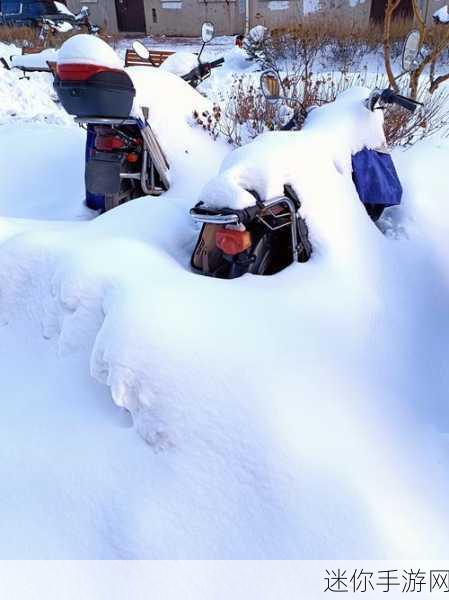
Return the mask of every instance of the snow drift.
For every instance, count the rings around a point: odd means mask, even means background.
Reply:
[[[228,184],[206,188],[209,200],[215,188],[225,195],[254,183],[265,194],[276,193],[285,176],[299,187],[316,253],[306,265],[293,265],[276,276],[225,281],[196,276],[187,267],[197,232],[187,212],[227,151],[187,124],[190,103],[166,72],[167,94],[151,84],[148,70],[147,98],[158,135],[174,157],[175,185],[164,197],[138,199],[87,223],[59,223],[2,219],[0,254],[0,302],[4,425],[0,443],[3,457],[2,480],[8,482],[9,493],[2,495],[0,516],[7,544],[0,546],[2,556],[52,558],[440,558],[447,554],[448,432],[447,375],[449,233],[444,166],[449,157],[448,143],[419,146],[396,157],[404,188],[403,206],[389,211],[382,223],[385,236],[369,220],[356,196],[345,156],[360,145],[378,145],[379,123],[350,130],[332,120],[338,142],[333,143],[313,112],[304,134],[268,135],[228,157],[218,181]],[[127,427],[127,418],[109,402],[104,389],[86,375],[108,385],[116,405],[127,409],[143,441]],[[179,108],[179,128],[168,128],[167,97],[174,115]],[[357,90],[340,101],[340,110],[360,101]],[[301,139],[318,140],[307,157]],[[67,176],[73,169],[68,160],[60,171]],[[49,192],[56,207],[62,198]]]

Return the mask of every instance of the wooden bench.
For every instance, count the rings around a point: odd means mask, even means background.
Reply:
[[[29,47],[27,46],[22,48],[22,55],[37,54],[41,52],[47,48],[33,47]]]
[[[149,50],[150,56],[149,60],[142,59],[133,49],[127,49],[125,57],[125,67],[137,66],[141,66],[158,67],[170,56],[175,53],[171,51]]]
[[[26,73],[39,72],[49,72],[55,74],[56,70],[56,61],[46,61],[46,65],[33,66],[19,65],[11,65],[10,69],[11,68],[16,68],[22,71],[25,79],[26,77]],[[21,56],[24,56],[38,54],[42,52],[48,48],[30,47],[23,47]],[[11,63],[14,56],[10,56]]]

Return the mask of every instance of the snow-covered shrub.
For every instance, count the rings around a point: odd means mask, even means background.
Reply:
[[[394,106],[388,108],[385,113],[384,127],[387,140],[390,145],[397,145],[406,147],[411,146],[418,141],[432,136],[437,133],[444,136],[449,133],[449,93],[445,90],[439,90],[431,95],[424,83],[418,90],[417,99],[424,104],[412,114],[398,107]],[[401,92],[406,93],[406,88]]]
[[[214,138],[223,137],[232,145],[239,146],[249,141],[265,131],[279,128],[282,123],[282,113],[286,111],[281,107],[268,102],[255,84],[253,80],[242,75],[235,75],[230,90],[220,92],[218,101],[214,104],[212,112],[194,113],[195,122],[209,132]]]
[[[279,67],[285,62],[298,64],[305,72],[316,71],[316,67],[329,68],[346,72],[356,69],[367,55],[379,55],[382,49],[383,37],[383,30],[381,26],[374,25],[364,26],[355,21],[336,19],[326,13],[310,16],[301,23],[292,27],[275,29],[269,32],[265,27],[254,39],[250,35],[245,39],[244,46],[251,58],[256,60],[265,68]],[[392,58],[398,58],[404,37],[411,28],[410,21],[396,18],[391,24],[390,33]]]
[[[430,93],[433,94],[443,82],[449,80],[449,72],[447,68],[447,57],[449,49],[449,30],[446,24],[436,23],[429,23],[422,7],[414,0],[412,6],[415,25],[419,32],[419,51],[417,57],[417,67],[410,72],[407,94],[413,98],[417,98],[419,91],[423,84],[427,86]],[[401,0],[387,0],[385,12],[383,44],[385,69],[392,89],[398,91],[399,87],[391,61],[395,58],[392,49],[392,30],[396,13],[400,8]]]
[[[40,45],[39,36],[39,29],[30,27],[22,27],[0,26],[0,40],[6,44],[13,44],[20,47],[35,47]]]
[[[243,40],[243,48],[247,53],[249,58],[264,63],[265,59],[271,40],[269,32],[267,28],[259,24],[251,29]]]
[[[304,114],[313,106],[320,106],[334,101],[339,94],[354,87],[365,87],[371,89],[388,87],[387,76],[370,74],[365,68],[355,73],[343,73],[339,71],[327,72],[305,78],[301,72],[291,72],[287,75],[281,75],[282,87],[286,100],[268,102],[251,76],[236,75],[230,88],[221,92],[211,111],[195,112],[193,116],[196,124],[209,132],[214,139],[220,138],[235,146],[244,145],[265,131],[278,130],[292,117],[295,108],[299,115]],[[407,147],[438,132],[443,135],[449,131],[449,92],[442,91],[431,95],[424,84],[419,90],[418,99],[422,104],[413,114],[399,107],[389,105],[384,112],[385,134],[389,145]],[[406,93],[406,83],[402,93]]]
[[[0,26],[0,41],[7,44],[13,44],[19,47],[37,47],[58,47],[68,38],[79,33],[75,28],[71,31],[65,33],[48,31],[42,36],[40,27],[20,27]]]

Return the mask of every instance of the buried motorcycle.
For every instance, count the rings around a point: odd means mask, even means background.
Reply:
[[[190,212],[194,220],[202,226],[191,260],[191,269],[201,274],[224,279],[232,279],[247,273],[262,275],[275,274],[294,262],[306,262],[313,254],[306,221],[301,214],[301,200],[291,185],[285,185],[283,195],[272,198],[262,198],[251,189],[246,190],[254,199],[254,203],[239,210],[229,207],[208,206],[207,202],[199,202]],[[376,221],[386,206],[391,206],[401,203],[402,188],[391,158],[384,148],[377,150],[364,148],[352,156],[353,182],[360,198],[372,220]],[[393,104],[413,112],[419,103],[388,89],[375,89],[362,101],[365,109],[371,112]],[[261,75],[261,89],[268,100],[287,100],[286,96],[282,96],[283,85],[276,73],[268,71]],[[413,31],[405,42],[402,55],[403,74],[416,68],[419,48],[419,38]],[[297,106],[292,119],[282,128],[286,130],[299,130],[308,114],[297,101]]]
[[[136,107],[134,101],[137,92],[131,74],[137,67],[124,68],[114,51],[101,39],[85,35],[72,37],[64,43],[59,51],[54,86],[56,92],[62,105],[68,113],[75,116],[75,121],[87,129],[85,180],[87,206],[96,210],[107,211],[125,202],[145,195],[158,196],[170,188],[169,164],[149,121],[150,107]],[[204,23],[202,29],[203,46],[198,57],[198,66],[182,78],[195,86],[203,79],[209,76],[211,69],[223,63],[223,59],[209,63],[201,63],[200,58],[205,45],[215,36],[213,23]],[[134,51],[145,61],[152,62],[148,51],[141,43],[134,43]]]
[[[45,48],[50,34],[55,35],[59,33],[67,33],[75,29],[81,31],[86,30],[88,34],[97,35],[101,28],[90,21],[90,11],[87,6],[83,6],[78,14],[73,14],[63,5],[61,5],[61,14],[59,17],[45,16],[41,16],[39,39]]]

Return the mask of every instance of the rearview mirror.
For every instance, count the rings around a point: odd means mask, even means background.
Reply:
[[[150,53],[148,49],[144,46],[144,44],[139,41],[134,41],[132,45],[133,49],[139,57],[145,60],[149,60],[150,58]]]
[[[272,70],[267,70],[262,73],[260,79],[260,85],[262,92],[264,96],[267,100],[276,100],[281,98],[281,83],[278,76],[276,72]]]
[[[404,43],[402,54],[402,67],[403,71],[407,72],[412,71],[416,69],[418,65],[417,58],[419,53],[420,45],[420,34],[418,30],[413,30],[409,32],[409,33]]]
[[[79,15],[81,15],[83,17],[89,17],[90,12],[89,7],[85,6],[81,6],[83,7],[80,10]]]
[[[208,43],[213,39],[215,30],[214,24],[211,22],[204,22],[202,26],[201,36],[204,44]]]

